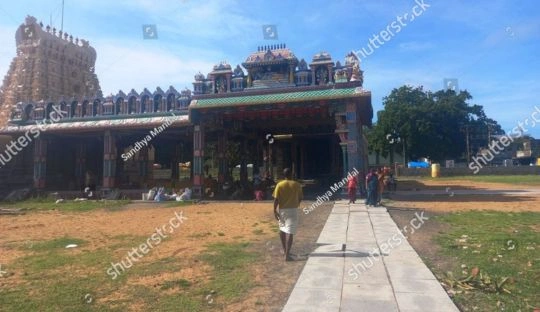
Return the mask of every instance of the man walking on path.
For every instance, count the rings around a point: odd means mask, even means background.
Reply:
[[[292,261],[293,259],[290,255],[290,251],[293,241],[293,236],[296,232],[298,223],[298,208],[300,203],[303,198],[302,186],[297,182],[292,180],[292,174],[290,169],[287,168],[283,170],[285,180],[279,182],[276,186],[273,193],[274,201],[274,213],[275,217],[278,222],[280,230],[280,236],[285,256],[285,261]]]

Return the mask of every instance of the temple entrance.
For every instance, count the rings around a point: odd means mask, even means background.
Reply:
[[[117,141],[116,182],[115,187],[122,189],[145,189],[162,186],[172,189],[189,186],[191,182],[192,136],[186,128],[174,128],[165,130],[154,137],[151,133],[152,129],[125,132],[119,132]],[[150,139],[146,138],[150,134]]]
[[[91,174],[96,185],[100,185],[103,168],[103,141],[94,135],[90,136],[85,135],[79,138],[60,136],[48,137],[46,176],[47,182],[46,189],[61,189],[75,191],[82,191],[86,185],[85,179],[87,171]]]

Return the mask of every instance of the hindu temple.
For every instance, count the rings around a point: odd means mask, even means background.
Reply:
[[[95,71],[96,52],[87,42],[37,23],[35,18],[29,16],[16,32],[17,53],[0,90],[0,110],[6,120],[0,120],[2,143],[0,162],[0,183],[6,190],[30,185],[39,191],[79,192],[84,186],[89,172],[94,176],[98,190],[120,189],[127,194],[138,194],[152,186],[192,187],[196,196],[204,196],[209,183],[220,191],[226,183],[249,184],[258,176],[277,178],[284,167],[291,167],[296,178],[310,185],[325,187],[333,184],[355,168],[361,172],[367,169],[367,142],[363,132],[365,126],[370,126],[373,115],[370,91],[363,89],[363,75],[359,60],[354,53],[348,53],[341,63],[325,52],[316,53],[309,59],[298,58],[284,43],[256,47],[243,62],[234,67],[226,62],[219,62],[205,74],[199,72],[194,75],[193,89],[177,91],[174,87],[124,91],[103,97]]]

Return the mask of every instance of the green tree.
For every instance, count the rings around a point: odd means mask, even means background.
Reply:
[[[434,93],[425,90],[421,87],[403,86],[391,91],[389,95],[383,99],[384,110],[377,112],[378,120],[374,127],[367,132],[370,149],[387,157],[392,149],[401,150],[400,145],[403,144],[408,159],[416,159],[420,157],[428,157],[436,162],[451,158],[456,159],[467,157],[467,134],[471,139],[471,133],[478,133],[485,129],[486,134],[483,147],[488,144],[488,132],[492,135],[505,133],[497,122],[487,117],[482,106],[467,104],[473,97],[466,91],[461,91],[457,93],[451,90],[441,90]],[[395,137],[399,137],[401,142],[395,146],[390,143],[396,143]],[[469,141],[469,151],[477,147]],[[477,142],[471,142],[479,145],[483,143]],[[481,134],[474,137],[482,137]]]

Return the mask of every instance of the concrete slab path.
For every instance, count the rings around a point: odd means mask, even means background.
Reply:
[[[285,312],[333,312],[363,312],[395,311],[404,312],[459,312],[438,281],[406,240],[405,236],[421,229],[423,222],[428,222],[419,212],[411,222],[410,227],[398,228],[384,207],[367,207],[363,204],[347,204],[347,201],[337,201],[317,241],[319,247],[310,254],[306,264],[283,310]]]

